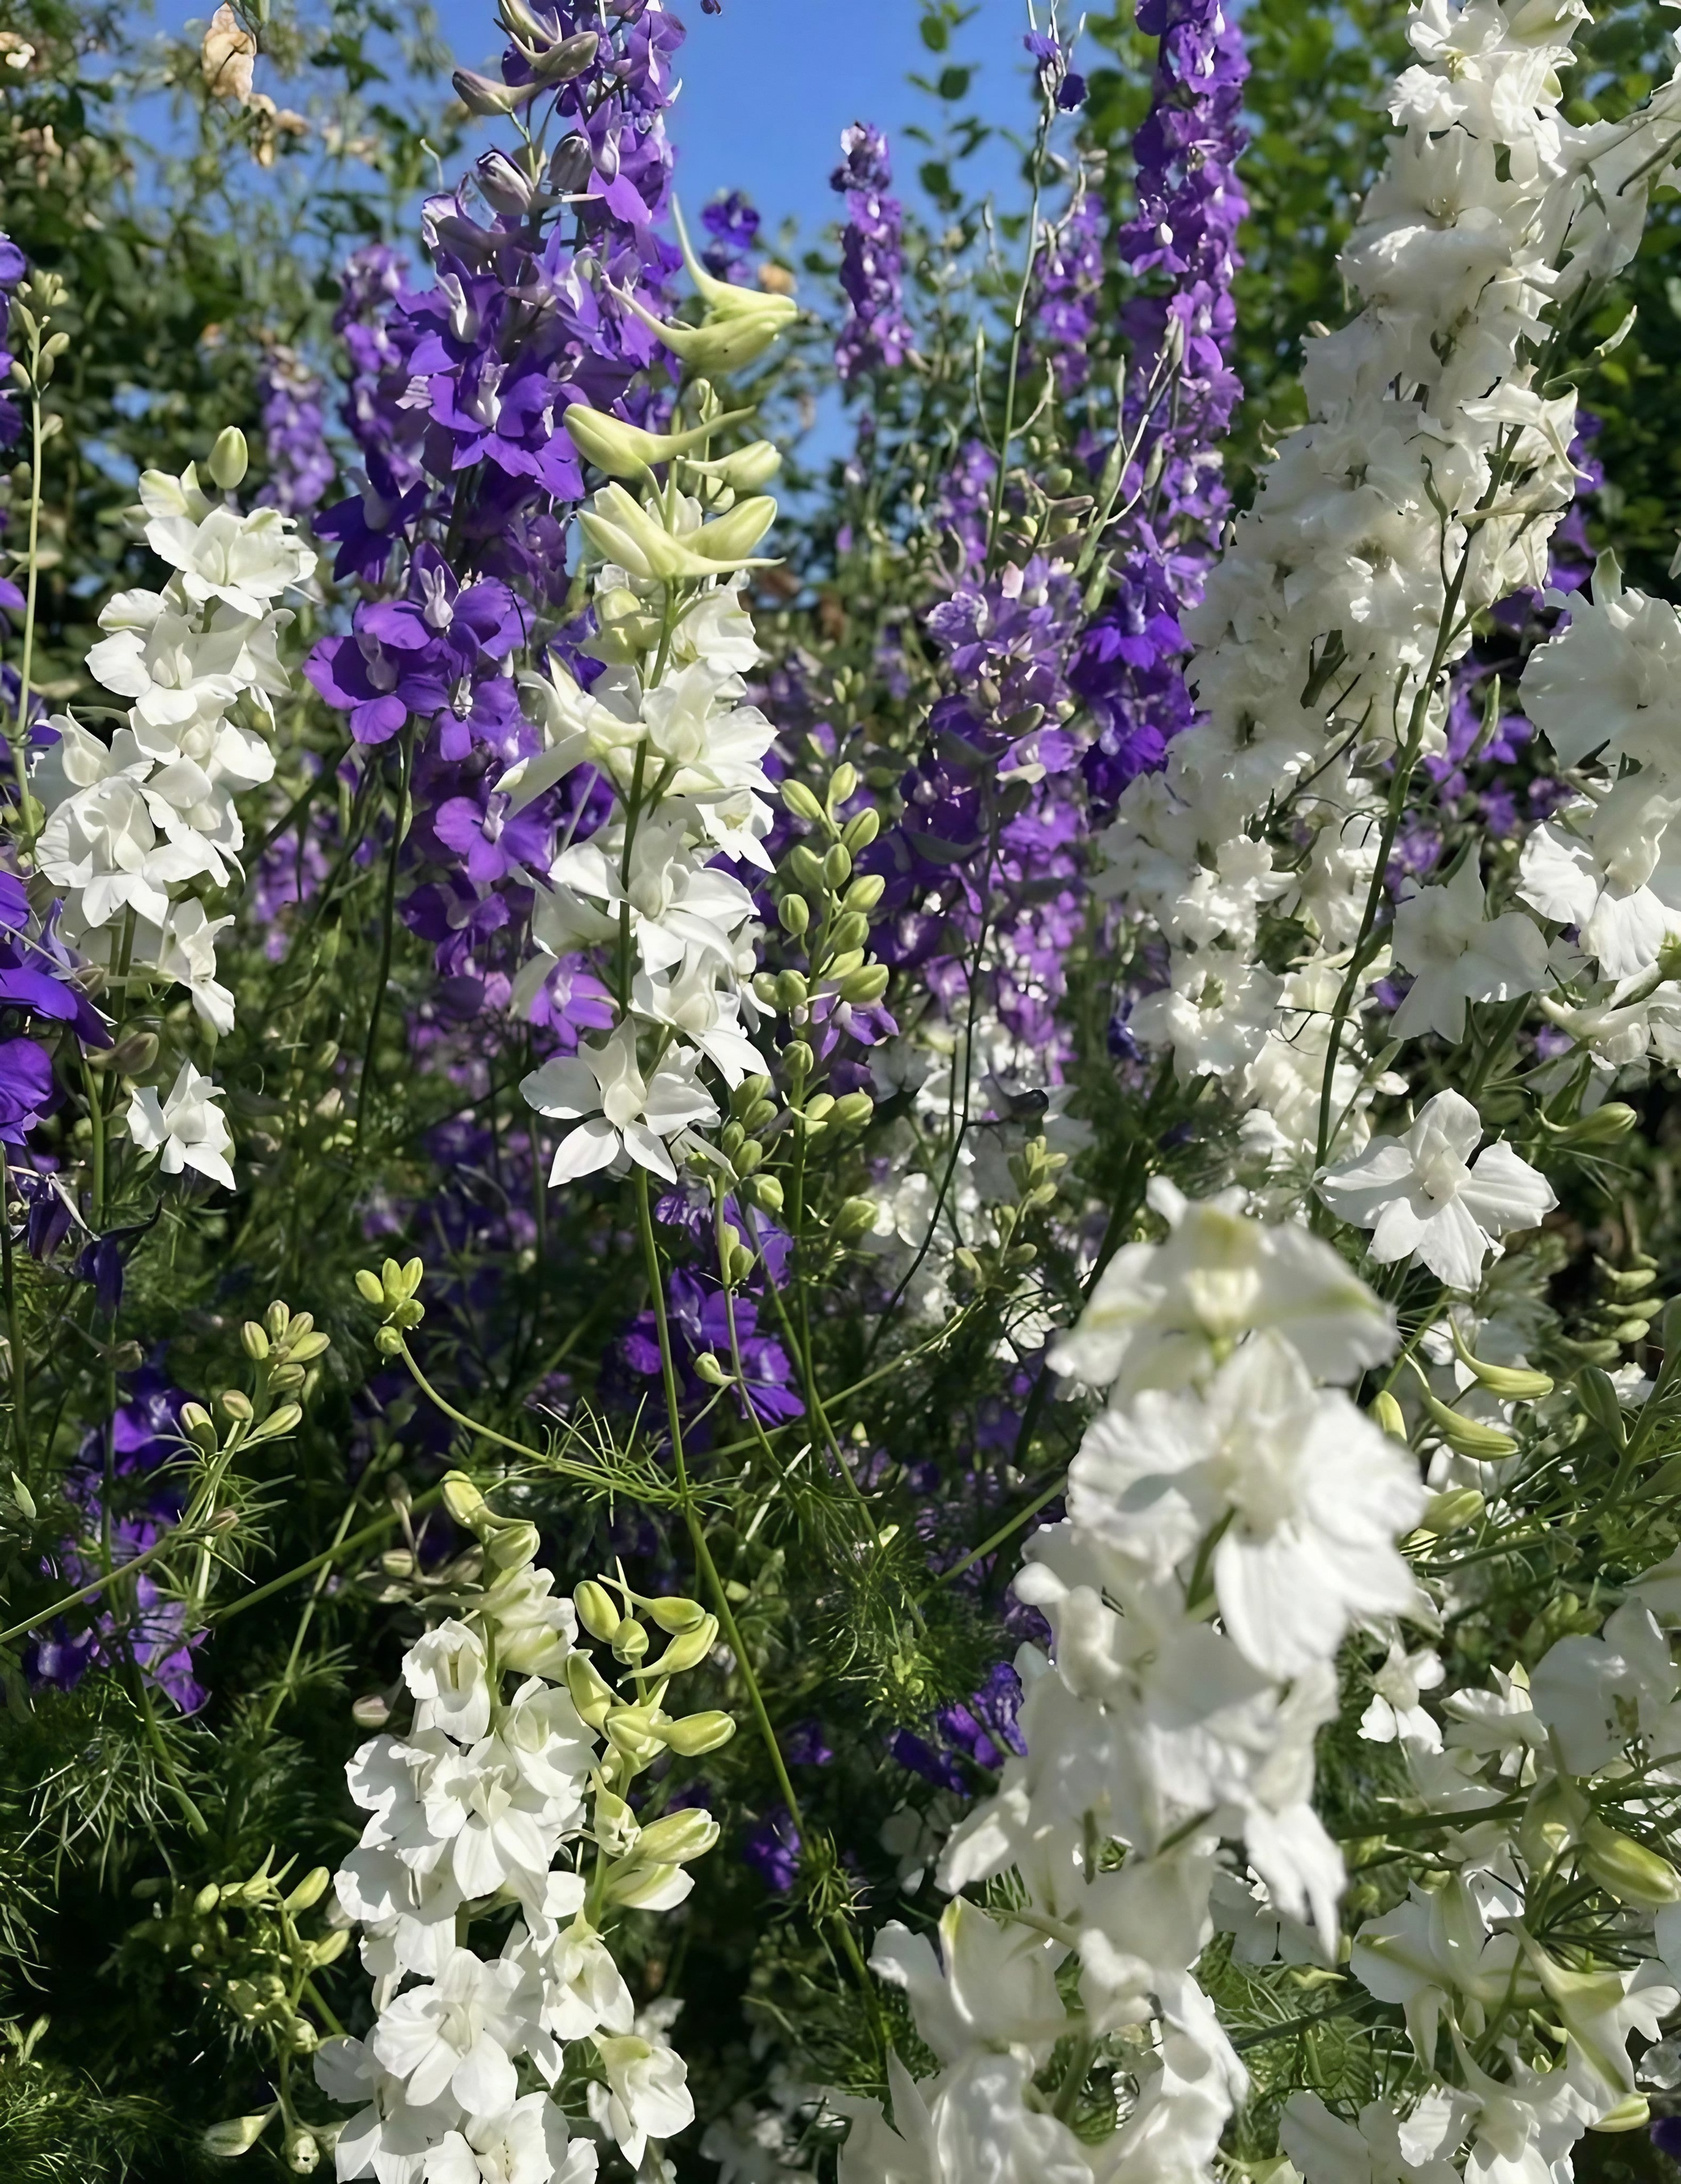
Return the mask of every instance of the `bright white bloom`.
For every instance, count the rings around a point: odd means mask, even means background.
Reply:
[[[1442,1749],[1441,1730],[1421,1702],[1422,1692],[1439,1687],[1445,1674],[1439,1657],[1431,1648],[1408,1654],[1398,1641],[1392,1641],[1385,1662],[1371,1678],[1373,1695],[1360,1720],[1360,1736],[1374,1742],[1403,1741],[1432,1752]]]
[[[131,1139],[143,1151],[159,1155],[161,1172],[173,1175],[189,1167],[231,1190],[236,1183],[227,1156],[233,1141],[217,1100],[221,1095],[211,1078],[198,1072],[190,1062],[184,1062],[166,1099],[161,1102],[154,1089],[136,1088],[126,1118]]]
[[[451,2131],[427,2157],[424,2184],[589,2184],[597,2171],[597,2150],[589,2141],[572,2142],[564,2112],[544,2092],[533,2092],[519,2099],[500,2114],[468,2120],[464,2131]]]
[[[1206,1367],[1215,1349],[1253,1329],[1274,1328],[1291,1342],[1315,1376],[1340,1383],[1389,1356],[1394,1346],[1393,1318],[1329,1245],[1298,1227],[1266,1225],[1243,1217],[1241,1190],[1193,1202],[1159,1177],[1149,1187],[1148,1203],[1170,1229],[1164,1243],[1124,1245],[1101,1276],[1078,1323],[1055,1346],[1053,1365],[1124,1400],[1144,1387],[1181,1385]]]
[[[1485,891],[1474,857],[1469,857],[1447,883],[1425,886],[1406,879],[1397,897],[1392,945],[1396,967],[1414,973],[1413,984],[1392,1017],[1393,1035],[1405,1039],[1432,1031],[1452,1043],[1464,1038],[1467,1002],[1506,1000],[1535,991],[1546,979],[1546,940],[1531,919],[1514,911],[1489,922],[1485,916]]]
[[[1578,799],[1530,835],[1524,845],[1517,893],[1542,915],[1578,928],[1581,950],[1598,959],[1606,976],[1630,979],[1654,967],[1666,941],[1681,933],[1681,835],[1669,825],[1681,803],[1652,792],[1650,775],[1634,772],[1617,783],[1601,799]]]
[[[410,1988],[385,2006],[370,2042],[378,2063],[405,2082],[410,2099],[422,2105],[447,2093],[464,2108],[492,2115],[512,2107],[518,2089],[510,2049],[517,2044],[518,2022],[512,2003],[519,1979],[517,1967],[505,1961],[486,1963],[466,1948],[456,1948],[447,1957],[436,1981]]]
[[[1617,760],[1632,759],[1652,771],[1654,787],[1664,787],[1681,778],[1681,616],[1670,603],[1623,588],[1616,557],[1603,554],[1595,566],[1591,596],[1572,594],[1568,624],[1536,649],[1524,666],[1523,708],[1565,765],[1574,766],[1597,752],[1614,768]]]
[[[1129,1028],[1148,1045],[1171,1045],[1177,1076],[1187,1083],[1204,1073],[1224,1078],[1248,1066],[1259,1053],[1279,995],[1281,982],[1242,952],[1227,949],[1211,949],[1174,957],[1170,987],[1138,1000],[1129,1018]]]
[[[932,2081],[917,2084],[894,2054],[888,2059],[894,2120],[890,2127],[877,2103],[830,2094],[829,2104],[852,2119],[852,2130],[840,2155],[840,2184],[969,2184],[983,2176],[989,2184],[1092,2184],[1094,2171],[1089,2149],[1058,2119],[1028,2107],[1025,2098],[1030,2065],[1019,2056],[980,2053]]]
[[[1558,1201],[1550,1184],[1500,1139],[1472,1158],[1483,1132],[1477,1108],[1456,1091],[1445,1090],[1427,1101],[1405,1139],[1376,1137],[1363,1155],[1322,1175],[1316,1187],[1333,1212],[1353,1224],[1373,1229],[1370,1253],[1381,1264],[1411,1257],[1457,1290],[1475,1290],[1489,1253],[1506,1233],[1536,1227]]]
[[[403,1661],[403,1674],[409,1689],[420,1703],[416,1715],[416,1730],[438,1729],[462,1741],[475,1742],[485,1735],[489,1724],[491,1704],[484,1643],[476,1630],[452,1618],[427,1631],[410,1646]]]
[[[551,1187],[597,1171],[627,1158],[672,1182],[677,1178],[666,1141],[685,1128],[717,1119],[716,1104],[696,1082],[697,1054],[675,1047],[645,1078],[638,1062],[636,1027],[627,1020],[603,1043],[582,1045],[575,1056],[553,1058],[522,1081],[522,1093],[533,1107],[547,1117],[577,1124],[561,1141],[548,1178]]]
[[[611,2135],[631,2165],[639,2164],[649,2137],[666,2138],[687,2127],[695,2115],[683,2060],[671,2047],[633,2035],[597,2036],[594,2042],[607,2075],[607,2086],[592,2082],[589,2089],[590,2113],[597,2126]]]
[[[1269,1330],[1241,1346],[1202,1393],[1144,1390],[1126,1411],[1109,1411],[1090,1426],[1069,1474],[1069,1511],[1073,1522],[1162,1579],[1188,1561],[1219,1528],[1209,1568],[1223,1622],[1245,1657],[1274,1674],[1286,1677],[1331,1658],[1355,1615],[1404,1613],[1417,1605],[1415,1585],[1393,1541],[1416,1524],[1425,1498],[1411,1458],[1338,1391],[1315,1389],[1290,1344]]]

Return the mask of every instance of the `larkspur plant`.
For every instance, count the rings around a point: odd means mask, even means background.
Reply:
[[[371,0],[322,16],[233,8],[143,63],[116,21],[0,25],[6,365],[0,953],[0,2176],[33,2181],[327,2173],[383,2184],[1663,2184],[1681,2150],[1681,1234],[1673,1171],[1681,1009],[1681,616],[1670,358],[1681,225],[1681,76],[1662,15],[1556,0],[1421,0],[1410,11],[1145,0],[1134,20],[1025,11],[1019,196],[975,200],[969,16],[929,0],[923,123],[859,119],[809,160],[835,192],[830,241],[790,256],[740,189],[684,209],[671,117],[685,29],[662,0],[499,0],[497,71],[456,70],[447,126],[398,110],[438,58]],[[190,160],[97,131],[89,113],[167,83],[198,130]],[[469,125],[493,139],[403,218]]]

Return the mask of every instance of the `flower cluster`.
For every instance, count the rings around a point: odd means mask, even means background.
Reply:
[[[844,160],[831,176],[831,188],[845,196],[848,218],[842,238],[840,281],[850,306],[848,319],[835,343],[835,367],[843,384],[867,372],[896,367],[912,351],[915,337],[902,310],[901,240],[903,209],[891,192],[891,170],[885,133],[863,121],[845,128],[840,142]]]
[[[573,2134],[566,2098],[583,2097],[589,2125],[639,2166],[650,2146],[684,2128],[695,2114],[681,2059],[654,2030],[641,2028],[606,1934],[626,1913],[670,1911],[691,1892],[688,1865],[717,1841],[718,1826],[702,1809],[682,1806],[653,1819],[628,1802],[633,1786],[657,1758],[714,1751],[734,1730],[727,1714],[667,1715],[671,1681],[712,1651],[717,1622],[684,1598],[642,1599],[615,1580],[583,1585],[574,1602],[556,1596],[530,1523],[497,1517],[463,1474],[444,1483],[451,1513],[479,1540],[488,1582],[407,1649],[401,1670],[414,1714],[406,1733],[376,1736],[347,1769],[352,1797],[370,1818],[335,1883],[343,1916],[363,1927],[362,1962],[374,1981],[375,2025],[365,2041],[338,2036],[317,2048],[315,2075],[329,2098],[362,2105],[337,2134],[337,2175],[394,2184],[518,2178],[520,2184],[584,2184],[596,2174],[596,2145]],[[616,1691],[577,1642],[580,1618],[627,1669],[630,1693]],[[472,1927],[489,1919],[504,1930],[493,1955],[470,1947]],[[652,1660],[641,1609],[669,1641]]]
[[[1230,1197],[1189,1204],[1159,1182],[1152,1192],[1167,1239],[1123,1247],[1057,1354],[1059,1368],[1108,1392],[1069,1472],[1067,1518],[1035,1535],[1015,1590],[1050,1622],[1052,1652],[1022,1651],[1021,1753],[1005,1758],[998,1791],[963,1819],[940,1861],[941,1884],[954,1891],[1014,1869],[1022,1893],[988,1911],[956,1895],[940,1922],[941,1952],[896,1925],[879,1934],[871,1964],[908,1993],[919,2033],[942,2066],[939,2078],[917,2085],[895,2059],[891,2129],[872,2103],[842,2103],[855,2120],[840,2162],[845,2180],[896,2173],[919,2142],[937,2150],[926,2175],[958,2184],[983,2145],[1000,2176],[1080,2179],[1132,2172],[1206,2175],[1247,2077],[1194,1970],[1210,1935],[1220,1840],[1234,1836],[1278,1915],[1310,1925],[1328,1954],[1334,1949],[1343,1860],[1313,1808],[1314,1737],[1337,1710],[1336,1654],[1352,1623],[1419,1612],[1418,1588],[1393,1543],[1422,1513],[1424,1496],[1411,1462],[1343,1392],[1394,1346],[1391,1318],[1329,1245],[1295,1228],[1248,1221]],[[1071,2033],[1084,2055],[1128,2027],[1128,2083],[1116,2085],[1119,2130],[1112,2143],[1090,2147],[1030,2098],[1031,2080]],[[1077,1964],[1078,2015],[1064,2004],[1057,1973],[1065,1959]]]
[[[1304,376],[1313,421],[1287,439],[1187,626],[1198,646],[1189,674],[1205,716],[1175,740],[1167,767],[1131,785],[1107,841],[1110,883],[1169,943],[1168,983],[1131,1011],[1131,1035],[1170,1054],[1181,1078],[1213,1074],[1243,1109],[1247,1142],[1282,1170],[1323,1161],[1338,1134],[1357,1150],[1379,1072],[1356,1067],[1343,1048],[1342,1023],[1382,976],[1377,911],[1406,788],[1422,755],[1443,744],[1446,669],[1469,645],[1474,615],[1544,577],[1547,536],[1572,496],[1572,395],[1543,393],[1544,354],[1561,315],[1591,298],[1637,246],[1649,165],[1661,159],[1676,95],[1666,89],[1628,124],[1571,132],[1556,113],[1556,71],[1569,57],[1563,27],[1541,42],[1494,7],[1443,25],[1420,12],[1410,26],[1419,62],[1399,81],[1393,110],[1406,128],[1343,257],[1347,280],[1367,303],[1347,329],[1312,338]],[[1418,979],[1393,1031],[1459,1036],[1465,1003],[1532,993],[1542,981],[1545,943],[1522,916],[1486,923],[1475,854],[1451,886],[1404,885],[1393,934],[1393,967]],[[1265,919],[1307,937],[1264,965],[1255,946]]]

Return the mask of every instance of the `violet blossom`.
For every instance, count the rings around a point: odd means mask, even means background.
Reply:
[[[835,346],[836,370],[843,384],[867,371],[894,368],[914,348],[913,333],[902,308],[902,204],[889,192],[892,176],[885,133],[860,120],[844,130],[840,141],[844,161],[831,175],[831,187],[845,195],[848,218],[841,240],[840,285],[849,300],[851,311]]]

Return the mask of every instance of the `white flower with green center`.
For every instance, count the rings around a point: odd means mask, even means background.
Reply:
[[[712,1097],[695,1081],[700,1057],[686,1048],[669,1048],[656,1068],[645,1077],[639,1063],[635,1026],[627,1020],[603,1043],[581,1047],[577,1056],[552,1059],[522,1080],[522,1091],[528,1104],[545,1116],[573,1124],[556,1150],[548,1180],[551,1187],[629,1160],[671,1182],[677,1178],[667,1141],[686,1128],[718,1119]]]
[[[1321,1176],[1317,1187],[1323,1200],[1341,1219],[1373,1230],[1370,1254],[1381,1264],[1411,1257],[1456,1290],[1475,1290],[1485,1262],[1502,1235],[1537,1226],[1558,1201],[1550,1184],[1500,1139],[1472,1158],[1483,1132],[1477,1108],[1460,1094],[1448,1089],[1427,1101],[1406,1138],[1376,1137],[1362,1156]]]

